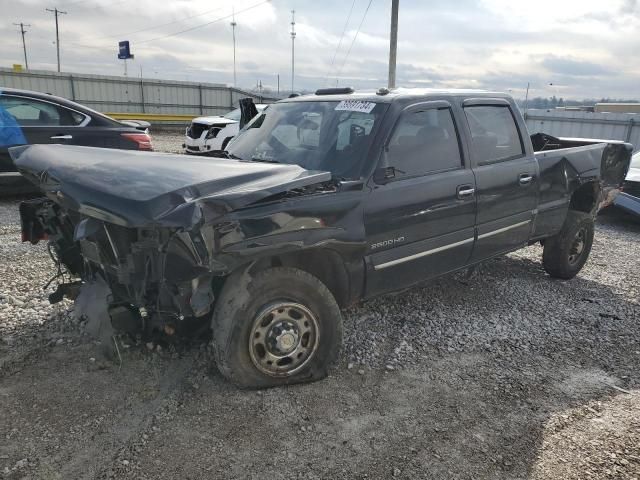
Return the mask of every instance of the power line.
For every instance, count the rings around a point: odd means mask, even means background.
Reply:
[[[217,18],[213,20],[184,30],[161,36],[134,42],[137,44],[144,44],[182,34],[216,23],[226,20],[230,18],[234,19],[235,13],[240,14],[255,8],[266,3],[270,3],[271,0],[263,0],[263,1],[250,6],[237,12],[232,13],[232,14]],[[72,45],[83,48],[98,50],[111,50],[112,47],[101,46],[76,43],[72,43]],[[211,12],[206,12],[193,16],[199,16]],[[112,37],[99,37],[103,39],[110,38]],[[173,23],[177,23],[175,22],[170,22],[166,25]],[[148,29],[138,30],[139,32]],[[128,34],[123,34],[121,36],[125,36]],[[157,26],[152,28],[159,27]]]
[[[335,51],[333,55],[329,69],[325,78],[325,84],[326,84],[329,76],[333,67],[338,52],[340,48],[350,20],[356,1],[357,0],[353,0],[345,23],[343,29],[342,33]]]
[[[110,35],[102,37],[97,37],[97,39],[101,39],[120,38],[155,29],[181,22],[194,18],[206,15],[215,12],[223,10],[223,8],[218,8],[188,16],[180,19],[165,23],[152,26],[126,33],[123,33],[114,35]]]
[[[196,26],[176,32],[169,34],[149,39],[135,42],[139,44],[147,43],[163,39],[179,35],[222,21],[233,18],[234,14],[230,14]],[[236,13],[240,14],[258,7],[264,4],[268,3],[272,0],[264,0],[259,2],[237,12]]]
[[[347,60],[354,45],[358,35],[365,20],[367,14],[373,1],[374,0],[370,0],[364,13],[360,23],[348,50],[343,62],[340,68],[336,74],[336,79],[337,79],[346,63]]]
[[[24,27],[29,27],[32,25],[19,22],[21,23],[15,23],[12,25],[19,26],[20,26],[20,30],[22,38],[23,50],[24,54],[25,68],[27,70],[29,69],[28,64],[27,53],[25,39],[25,33],[27,33],[27,31],[25,31]]]
[[[56,32],[56,38],[57,60],[57,71],[60,72],[60,52],[59,31],[59,24],[58,19],[59,15],[64,15],[68,13],[65,11],[61,11],[56,8],[52,9],[46,8],[46,12],[47,11],[54,13],[55,18]]]

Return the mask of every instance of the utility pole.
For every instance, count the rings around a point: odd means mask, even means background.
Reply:
[[[236,40],[235,31],[237,23],[236,24],[235,17],[235,13],[233,8],[232,13],[233,11],[232,17],[232,21],[230,25],[232,26],[233,44],[233,83],[234,87],[237,87],[236,68]]]
[[[13,24],[20,27],[21,32],[23,47],[25,66],[26,71],[27,70],[29,69],[28,64],[27,53],[26,48],[25,37],[25,33],[27,33],[24,28],[25,27],[29,27],[32,25],[19,22],[21,23],[15,23]]]
[[[278,72],[277,77],[277,92],[279,96],[280,93],[280,75]]]
[[[396,84],[396,70],[397,48],[398,20],[399,0],[392,0],[391,24],[390,41],[389,67],[388,84],[389,89],[395,88]]]
[[[526,93],[525,97],[524,110],[525,119],[526,121],[526,117],[528,108],[528,99],[530,86],[530,82],[527,82]]]
[[[295,62],[295,39],[296,35],[295,28],[295,10],[292,10],[291,33],[292,47],[291,56],[292,54],[291,63],[291,90],[294,94],[294,84]]]
[[[55,18],[56,30],[56,37],[57,59],[57,71],[60,72],[60,52],[59,31],[59,27],[58,16],[61,15],[67,14],[67,12],[58,10],[57,8],[51,9],[48,8],[45,10],[54,13]]]

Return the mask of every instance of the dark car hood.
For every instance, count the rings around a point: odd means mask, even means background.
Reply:
[[[270,196],[293,189],[329,181],[331,173],[306,170],[296,165],[270,164],[204,157],[60,145],[34,145],[11,148],[10,152],[17,168],[25,177],[38,186],[50,197],[66,208],[111,222],[132,227],[158,225],[188,228],[202,221],[207,221]]]

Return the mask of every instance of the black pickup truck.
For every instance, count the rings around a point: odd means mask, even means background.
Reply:
[[[80,281],[60,285],[52,300],[75,295],[81,284],[101,279],[109,285],[111,322],[128,331],[179,333],[186,324],[210,324],[218,370],[241,387],[261,387],[321,379],[339,352],[342,334],[341,307],[426,280],[541,241],[544,246],[542,264],[551,277],[571,279],[586,263],[593,242],[595,214],[602,203],[610,200],[626,176],[633,147],[624,142],[565,140],[541,134],[530,137],[516,104],[509,95],[479,91],[382,89],[376,92],[355,92],[350,89],[329,89],[275,103],[247,124],[219,159],[53,145],[17,147],[11,153],[20,172],[44,191],[47,197],[22,203],[23,240],[35,243],[48,237],[57,262]]]

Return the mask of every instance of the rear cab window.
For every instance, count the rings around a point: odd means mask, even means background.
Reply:
[[[524,155],[524,146],[521,136],[511,109],[508,105],[471,105],[464,108],[465,113],[471,134],[472,149],[479,165],[495,163],[518,158]]]

